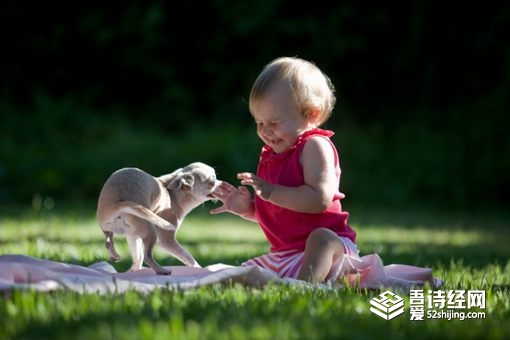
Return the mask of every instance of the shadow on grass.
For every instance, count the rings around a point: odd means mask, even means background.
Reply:
[[[487,328],[468,323],[442,322],[410,322],[405,318],[397,318],[389,322],[373,315],[368,311],[369,301],[373,294],[364,295],[353,291],[331,292],[306,292],[288,289],[269,290],[268,294],[248,294],[241,290],[233,290],[235,297],[227,291],[211,289],[202,289],[196,294],[162,291],[153,293],[151,298],[130,291],[126,296],[108,297],[104,300],[113,307],[105,309],[104,304],[93,298],[80,296],[72,293],[59,293],[60,300],[52,303],[62,303],[69,312],[75,310],[72,317],[57,315],[44,321],[32,320],[19,327],[15,337],[26,339],[39,338],[88,338],[92,336],[103,338],[169,338],[173,335],[182,337],[190,334],[193,326],[205,338],[247,338],[251,331],[263,327],[270,333],[280,335],[271,337],[267,336],[255,338],[305,338],[326,339],[339,338],[362,339],[373,338],[382,331],[388,339],[428,339],[433,337],[458,339],[486,338]],[[87,298],[91,304],[88,309],[78,306],[76,301]],[[231,330],[235,330],[244,337],[227,336]],[[497,319],[498,326],[503,326],[503,320]],[[275,333],[279,329],[285,333],[290,330],[286,336],[281,332]],[[194,331],[196,337],[199,333]]]

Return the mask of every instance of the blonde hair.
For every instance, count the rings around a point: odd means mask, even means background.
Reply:
[[[298,110],[303,117],[307,118],[311,109],[317,109],[318,113],[317,122],[320,127],[331,115],[336,101],[335,94],[335,89],[329,78],[313,63],[296,57],[280,57],[272,61],[266,65],[253,84],[250,95],[249,104],[250,111],[253,115],[255,104],[276,84],[282,84],[288,87],[292,95]]]

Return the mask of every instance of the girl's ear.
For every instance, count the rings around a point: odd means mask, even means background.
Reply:
[[[321,113],[320,108],[316,107],[312,107],[312,108],[307,109],[305,116],[311,124],[312,123],[313,123],[317,125],[320,125],[320,121]]]

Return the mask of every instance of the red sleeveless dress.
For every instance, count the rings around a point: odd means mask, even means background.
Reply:
[[[356,233],[347,223],[349,213],[342,210],[340,200],[346,196],[337,190],[330,205],[325,211],[318,213],[302,213],[283,208],[255,196],[255,216],[270,244],[270,254],[265,255],[245,262],[244,265],[257,265],[273,270],[283,277],[296,277],[302,261],[302,257],[308,235],[315,229],[321,227],[327,228],[335,232],[344,241],[346,253],[357,256],[358,252],[355,245]],[[303,170],[300,159],[302,150],[305,144],[310,138],[318,136],[327,140],[332,146],[335,156],[335,169],[338,189],[341,174],[338,154],[334,145],[330,139],[334,132],[317,128],[305,132],[298,138],[292,147],[281,153],[276,153],[267,145],[262,148],[256,175],[271,183],[288,186],[298,186],[304,184]]]

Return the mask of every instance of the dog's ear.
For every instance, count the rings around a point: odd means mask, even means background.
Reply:
[[[179,183],[180,183],[179,188],[185,191],[190,191],[192,188],[194,184],[194,177],[192,174],[188,173],[186,173],[180,178]]]
[[[181,189],[185,191],[190,191],[194,184],[194,177],[192,173],[187,171],[181,168],[177,170],[170,174],[159,177],[159,178],[167,188],[169,190],[179,190]]]
[[[170,190],[177,189],[180,177],[181,172],[182,174],[182,169],[178,169],[173,172],[172,173],[161,176],[158,179]]]

